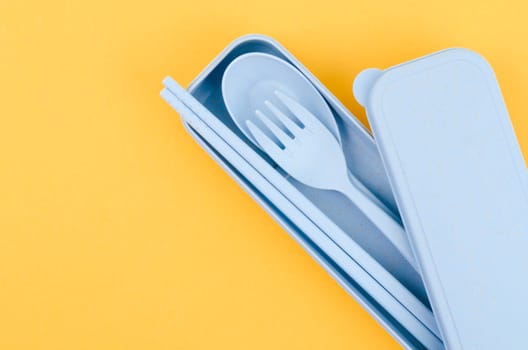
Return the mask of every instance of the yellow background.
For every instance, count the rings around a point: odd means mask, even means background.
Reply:
[[[184,132],[178,116],[159,98],[160,81],[168,73],[186,86],[230,41],[243,34],[257,32],[275,37],[310,69],[349,108],[364,121],[366,117],[349,92],[354,76],[365,67],[386,67],[450,46],[466,46],[483,54],[496,70],[523,153],[528,157],[528,8],[523,1],[303,1],[271,0],[254,2],[229,0],[203,1],[156,0],[144,1],[34,1],[0,0],[0,349],[398,349],[398,344],[258,207]]]

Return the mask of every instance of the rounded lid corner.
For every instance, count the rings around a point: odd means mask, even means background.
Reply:
[[[356,77],[353,84],[353,94],[357,102],[363,107],[367,107],[368,98],[374,85],[376,81],[383,73],[380,69],[374,68],[369,68],[360,72]]]

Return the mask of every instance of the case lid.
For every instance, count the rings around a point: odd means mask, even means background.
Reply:
[[[492,69],[482,57],[466,49],[450,49],[382,71],[370,69],[361,73],[354,84],[354,95],[365,107],[399,206],[404,223],[420,265],[427,290],[446,345],[450,349],[512,349],[525,348],[528,331],[528,184],[528,173]]]

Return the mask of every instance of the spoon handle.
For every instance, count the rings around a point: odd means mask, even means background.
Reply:
[[[348,174],[349,179],[353,186],[354,186],[366,196],[370,201],[374,202],[374,204],[378,206],[396,221],[400,223],[399,219],[389,207],[385,204],[372,192],[364,185],[362,181],[357,178],[349,169]]]
[[[417,272],[420,272],[406,233],[403,227],[389,214],[371,200],[365,193],[360,191],[352,182],[348,181],[338,190],[349,198],[358,208],[380,231],[398,250],[402,255]]]

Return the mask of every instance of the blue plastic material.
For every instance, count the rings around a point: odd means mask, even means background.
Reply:
[[[525,164],[493,71],[483,57],[464,49],[450,49],[383,71],[369,70],[359,76],[355,84],[354,93],[364,103],[405,225],[417,256],[428,293],[447,349],[526,349],[528,301],[528,183]]]

